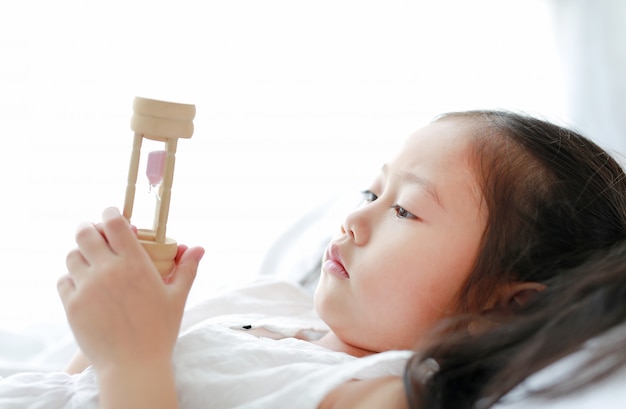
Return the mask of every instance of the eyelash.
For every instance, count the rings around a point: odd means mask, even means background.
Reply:
[[[418,219],[418,217],[413,214],[405,209],[399,205],[394,205],[390,207],[395,211],[397,217],[401,219]]]
[[[389,207],[395,211],[397,217],[401,219],[419,219],[419,218],[399,205],[396,204]],[[361,192],[366,203],[370,203],[378,199],[378,196],[370,190],[365,190]]]
[[[378,197],[376,194],[369,190],[363,190],[361,193],[363,197],[363,200],[368,203],[372,202],[378,199]]]

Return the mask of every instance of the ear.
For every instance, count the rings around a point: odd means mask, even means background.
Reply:
[[[477,335],[485,331],[499,326],[504,317],[514,314],[535,295],[543,290],[547,287],[543,284],[534,282],[512,282],[501,286],[488,305],[478,316],[469,323],[468,328],[468,332],[472,335]]]
[[[504,309],[506,312],[513,313],[526,304],[532,297],[546,288],[544,284],[533,282],[511,282],[502,287],[499,292],[499,300],[497,301],[496,308]]]

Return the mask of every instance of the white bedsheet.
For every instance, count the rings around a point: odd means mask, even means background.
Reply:
[[[393,351],[358,359],[343,353],[335,352],[289,336],[301,330],[324,331],[326,327],[313,311],[310,294],[292,283],[268,281],[254,283],[237,291],[217,296],[187,311],[174,355],[175,370],[181,408],[272,408],[285,407],[316,408],[320,400],[336,385],[351,378],[361,379],[393,374],[400,375],[410,351]],[[97,408],[97,390],[94,371],[89,367],[84,373],[72,376],[59,372],[22,373],[0,380],[0,408],[47,408]],[[279,340],[258,337],[243,329],[247,325],[263,328],[288,336]]]

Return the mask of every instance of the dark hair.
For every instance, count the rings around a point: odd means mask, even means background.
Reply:
[[[475,407],[478,402],[487,407],[526,377],[579,346],[585,341],[624,320],[624,306],[615,304],[624,299],[625,252],[622,248],[606,259],[620,259],[606,264],[595,257],[626,239],[626,180],[622,168],[610,155],[588,139],[573,131],[530,116],[500,111],[471,111],[444,115],[436,120],[469,120],[474,126],[474,152],[475,164],[488,212],[488,221],[477,260],[459,297],[462,311],[468,315],[449,322],[444,336],[409,362],[406,374],[408,401],[420,408]],[[489,317],[501,323],[496,328],[477,335],[468,334],[467,326],[481,311],[496,285],[513,281],[531,281],[545,284],[547,288],[521,311]],[[585,319],[600,313],[601,308],[606,321],[594,320],[593,325],[583,325]],[[618,278],[622,280],[622,289],[612,294],[610,281]],[[425,382],[424,369],[434,362],[438,368]],[[552,342],[565,339],[567,345],[555,346]],[[577,301],[570,305],[561,300]]]
[[[465,311],[476,312],[484,305],[495,284],[513,281],[543,282],[563,268],[579,265],[594,250],[607,247],[626,237],[626,176],[618,163],[606,152],[594,143],[576,132],[536,118],[510,112],[496,111],[470,111],[443,115],[437,121],[458,118],[471,120],[475,125],[473,149],[479,182],[488,211],[488,221],[477,260],[460,296]]]
[[[478,335],[457,331],[438,344],[434,344],[423,353],[414,355],[408,362],[405,372],[405,389],[410,409],[451,408],[489,408],[508,392],[529,376],[561,358],[583,348],[586,342],[626,322],[626,243],[622,242],[611,249],[599,251],[586,262],[549,281],[546,290],[540,292],[507,321]],[[533,389],[531,393],[548,397],[557,397],[589,385],[606,377],[626,364],[626,328],[621,328],[617,333],[603,338],[574,369],[568,372],[568,380]]]

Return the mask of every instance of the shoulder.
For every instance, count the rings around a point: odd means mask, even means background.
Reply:
[[[393,376],[364,380],[353,380],[340,385],[327,395],[318,408],[319,409],[378,409],[382,407],[393,409],[409,409],[406,400],[403,385],[401,378]]]

